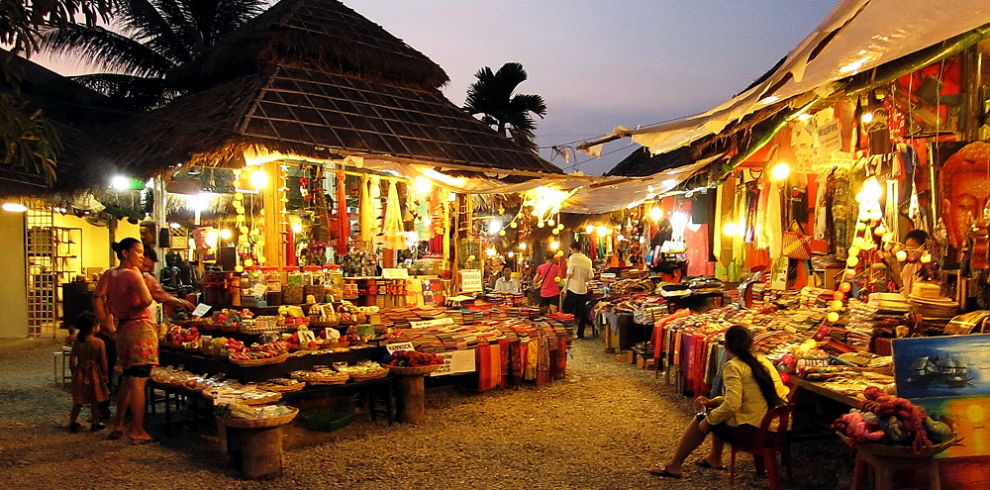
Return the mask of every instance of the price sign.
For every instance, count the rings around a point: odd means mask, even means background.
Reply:
[[[454,323],[452,317],[441,318],[432,320],[418,321],[411,321],[410,324],[411,328],[415,329],[424,328],[447,325],[451,325]]]
[[[409,276],[408,269],[404,268],[385,268],[382,272],[384,279],[407,279]]]
[[[476,368],[476,361],[475,363],[476,352],[475,348],[468,350],[463,350],[440,353],[436,355],[446,360],[444,364],[440,366],[437,370],[430,374],[432,376],[439,376],[475,372]]]
[[[211,308],[211,306],[204,304],[198,304],[192,313],[192,316],[199,318],[203,317]]]
[[[267,289],[267,284],[255,284],[251,289],[251,294],[255,296],[265,296]]]
[[[214,390],[212,393],[214,397],[214,405],[227,405],[234,402],[238,401],[240,395],[236,393],[225,393]]]
[[[481,270],[464,270],[459,271],[461,276],[461,291],[466,292],[479,292],[483,290],[482,283],[482,274]]]
[[[616,278],[616,274],[614,273],[602,273],[600,277],[603,279],[612,279]]]
[[[402,342],[396,343],[387,344],[386,347],[388,354],[391,354],[397,351],[414,350],[414,345],[410,342]]]

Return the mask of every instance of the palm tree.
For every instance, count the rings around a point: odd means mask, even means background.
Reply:
[[[270,1],[264,0],[121,0],[110,29],[95,25],[73,24],[66,29],[50,32],[42,39],[42,48],[55,55],[71,56],[106,72],[78,76],[73,79],[108,96],[124,108],[137,111],[158,107],[182,92],[182,88],[167,80],[168,75],[177,67],[200,56],[212,45],[263,11]]]
[[[527,79],[528,75],[521,64],[516,62],[510,62],[504,64],[496,73],[486,66],[475,74],[477,81],[469,86],[464,109],[472,115],[482,114],[481,120],[498,131],[504,137],[507,131],[512,140],[524,148],[535,152],[537,147],[533,138],[536,125],[530,113],[537,114],[541,119],[546,115],[547,109],[544,99],[540,95],[520,94],[512,96],[518,85]]]

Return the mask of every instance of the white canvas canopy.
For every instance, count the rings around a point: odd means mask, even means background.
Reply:
[[[733,99],[703,114],[668,123],[632,130],[620,127],[612,135],[629,136],[637,143],[647,147],[655,154],[664,153],[690,144],[703,137],[721,132],[726,126],[768,105],[803,93],[814,92],[821,96],[831,94],[833,82],[861,73],[990,23],[990,0],[843,0],[822,23],[789,54],[782,65],[765,81]]]

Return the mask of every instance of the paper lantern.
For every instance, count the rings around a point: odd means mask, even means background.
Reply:
[[[834,300],[830,303],[830,309],[834,312],[841,311],[843,307],[844,306],[842,301],[838,301]]]
[[[847,260],[847,266],[851,268],[856,268],[859,264],[859,260],[858,258],[854,256],[850,256]]]
[[[833,295],[833,300],[838,301],[843,301],[845,298],[845,294],[840,291],[836,291]]]
[[[840,284],[839,290],[844,293],[847,294],[851,291],[852,287],[851,283],[847,282],[844,282]]]
[[[839,313],[832,311],[834,312],[830,312],[827,316],[827,321],[831,323],[836,323],[840,318],[840,317]]]

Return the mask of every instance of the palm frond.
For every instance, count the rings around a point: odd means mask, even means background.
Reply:
[[[542,118],[545,117],[547,111],[547,107],[542,96],[530,94],[519,94],[512,98],[509,105],[513,110],[512,112],[534,113]]]
[[[469,113],[473,115],[482,114],[481,121],[502,134],[507,131],[512,139],[522,147],[532,151],[537,149],[534,139],[536,125],[530,113],[535,114],[542,118],[546,115],[547,107],[544,99],[538,95],[524,94],[512,95],[520,83],[527,80],[528,76],[520,63],[511,62],[505,64],[494,73],[489,66],[482,68],[475,75],[476,81],[469,86],[464,108]]]
[[[154,51],[169,59],[172,63],[176,65],[188,60],[190,47],[176,31],[175,27],[162,13],[156,6],[159,2],[153,2],[149,0],[128,0],[122,3],[121,14],[119,24],[123,32],[133,39],[148,46]]]
[[[178,95],[179,91],[175,89],[164,79],[139,77],[129,75],[108,73],[100,73],[76,76],[71,78],[76,82],[91,89],[106,95],[110,100],[112,105],[125,111],[136,112],[141,112],[161,107]]]
[[[174,68],[174,64],[147,46],[127,37],[98,26],[70,25],[66,29],[47,32],[41,40],[41,47],[55,56],[69,56],[93,65],[101,70],[125,73],[140,76],[163,77]]]

